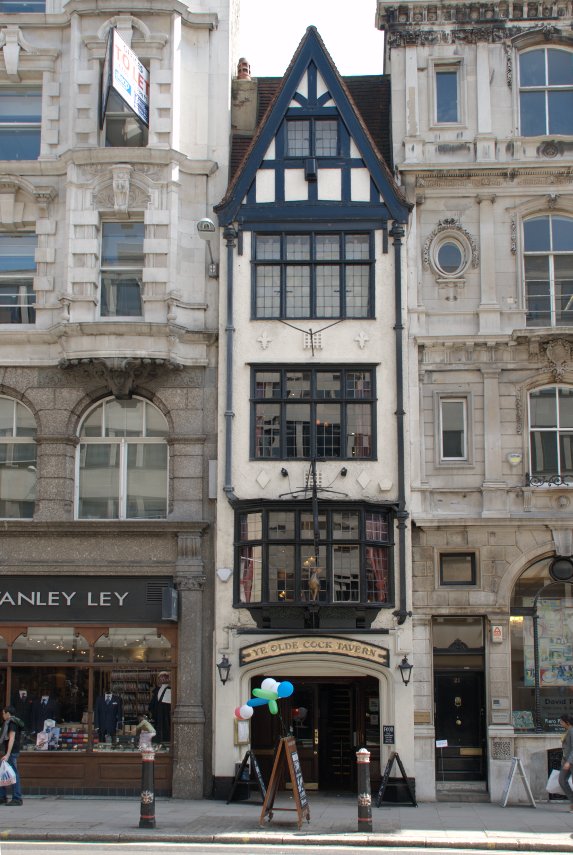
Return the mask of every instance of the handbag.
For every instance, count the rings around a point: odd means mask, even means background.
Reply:
[[[559,783],[559,778],[560,770],[554,768],[550,774],[546,784],[546,791],[552,795],[565,795],[565,794]],[[571,775],[568,780],[569,785],[573,788],[573,775]]]
[[[0,787],[8,786],[12,785],[16,783],[16,774],[12,766],[6,761],[2,761],[0,764]]]

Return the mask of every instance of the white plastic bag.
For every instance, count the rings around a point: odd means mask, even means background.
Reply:
[[[0,786],[4,787],[12,785],[16,783],[16,774],[14,770],[10,764],[3,760],[0,764]]]
[[[560,770],[553,769],[550,774],[546,786],[546,791],[552,795],[565,795],[565,794],[559,783],[559,778]],[[568,780],[569,786],[573,788],[573,776],[570,776]]]

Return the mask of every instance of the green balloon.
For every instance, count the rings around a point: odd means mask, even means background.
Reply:
[[[268,704],[270,713],[274,715],[278,714],[278,706],[275,700],[270,699]]]
[[[274,701],[278,698],[277,692],[273,692],[261,689],[256,689],[256,688],[252,690],[252,694],[256,697],[263,698],[269,701],[269,702]]]

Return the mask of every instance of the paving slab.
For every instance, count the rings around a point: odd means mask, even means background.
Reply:
[[[510,805],[506,808],[490,803],[420,803],[418,807],[385,803],[380,808],[372,807],[373,832],[369,834],[357,831],[357,797],[308,793],[311,821],[304,820],[299,831],[295,814],[275,813],[272,820],[259,825],[261,802],[234,802],[228,805],[221,801],[164,799],[156,800],[156,828],[139,829],[140,804],[138,799],[46,796],[28,797],[20,808],[0,808],[0,840],[124,842],[150,841],[165,842],[281,844],[303,843],[318,846],[350,845],[361,848],[381,846],[506,851],[573,853],[573,813],[561,802],[542,802],[535,808],[528,805]],[[294,803],[289,795],[279,794],[275,806],[293,809]]]

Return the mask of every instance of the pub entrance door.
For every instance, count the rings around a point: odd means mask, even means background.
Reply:
[[[306,789],[334,790],[339,792],[354,791],[356,783],[356,750],[366,746],[371,753],[371,770],[373,781],[380,777],[380,721],[378,680],[371,678],[300,678],[288,676],[296,689],[291,697],[279,702],[280,716],[273,716],[258,709],[251,720],[251,746],[259,762],[266,780],[269,776],[275,751],[281,732],[281,717],[285,731],[292,732],[296,740]],[[261,675],[252,679],[252,688],[259,687],[265,676]]]

